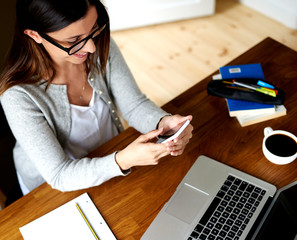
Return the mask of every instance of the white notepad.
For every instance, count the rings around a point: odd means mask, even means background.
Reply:
[[[20,228],[20,230],[25,240],[41,240],[39,239],[48,240],[65,240],[69,239],[74,240],[95,240],[96,238],[91,231],[77,207],[76,204],[77,203],[90,224],[99,240],[116,240],[116,238],[87,193],[85,193],[37,219]]]

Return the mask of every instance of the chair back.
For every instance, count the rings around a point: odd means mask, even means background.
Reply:
[[[13,160],[13,148],[15,144],[15,139],[10,129],[1,105],[0,103],[0,188],[5,195],[8,196],[12,194],[15,190],[16,186],[18,186],[18,182],[15,168]]]

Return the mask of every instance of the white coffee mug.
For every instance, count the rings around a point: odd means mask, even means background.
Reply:
[[[281,165],[290,163],[290,162],[294,161],[297,157],[297,137],[291,133],[286,131],[280,130],[274,130],[270,127],[266,127],[264,130],[264,137],[262,147],[263,152],[266,158],[273,163]]]

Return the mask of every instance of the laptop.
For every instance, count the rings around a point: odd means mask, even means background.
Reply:
[[[185,240],[204,239],[227,240],[234,239],[238,240],[247,239],[259,240],[268,239],[276,239],[297,240],[297,181],[286,186],[277,191],[276,187],[271,184],[228,166],[205,156],[200,156],[188,172],[177,188],[174,194],[161,210],[151,224],[140,240]]]

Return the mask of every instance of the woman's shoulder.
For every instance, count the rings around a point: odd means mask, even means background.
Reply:
[[[119,47],[115,40],[111,37],[110,40],[110,45],[109,49],[110,47],[109,53],[110,51],[110,55],[114,55],[121,54],[120,48]]]
[[[13,86],[8,89],[1,95],[1,99],[4,98],[19,96],[22,96],[27,95],[34,92],[44,91],[46,87],[46,85],[42,82],[38,82],[40,83],[32,84],[20,84]]]
[[[36,102],[44,101],[48,98],[52,96],[52,98],[56,98],[60,93],[61,95],[61,88],[65,93],[65,86],[60,85],[56,85],[50,84],[47,88],[47,82],[43,81],[33,84],[22,84],[16,85],[6,90],[1,96],[1,102],[17,102],[21,105],[28,100]]]
[[[110,37],[110,47],[112,48],[117,47],[117,45],[114,39],[112,38],[114,37]]]

